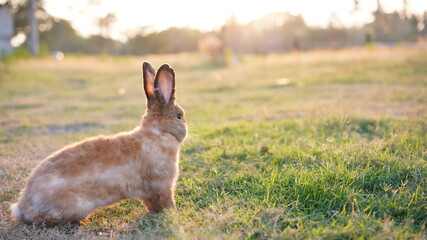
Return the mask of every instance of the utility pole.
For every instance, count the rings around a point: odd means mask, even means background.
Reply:
[[[30,28],[29,39],[28,43],[30,51],[33,56],[38,56],[39,52],[39,40],[38,23],[35,14],[37,7],[36,0],[29,0],[29,22]]]

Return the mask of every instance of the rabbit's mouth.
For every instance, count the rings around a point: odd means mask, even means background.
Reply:
[[[170,134],[174,136],[180,144],[183,140],[184,140],[187,134],[187,127],[184,125],[179,125],[181,126],[177,126],[177,127],[170,130]]]

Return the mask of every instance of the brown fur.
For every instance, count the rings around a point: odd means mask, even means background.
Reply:
[[[39,164],[30,174],[26,186],[21,193],[18,203],[12,205],[12,213],[17,220],[27,223],[51,223],[77,222],[83,219],[97,207],[105,206],[124,199],[138,197],[150,212],[157,212],[168,207],[175,207],[174,192],[178,171],[179,144],[185,138],[187,129],[185,123],[183,109],[175,104],[175,74],[172,68],[165,64],[156,73],[149,63],[143,63],[144,88],[147,99],[147,109],[140,126],[129,132],[120,133],[113,136],[99,136],[70,145],[54,153]]]

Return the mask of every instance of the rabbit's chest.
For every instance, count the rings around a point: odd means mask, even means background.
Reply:
[[[145,172],[149,176],[157,178],[175,178],[177,174],[178,168],[178,155],[179,149],[178,147],[168,143],[166,140],[162,142],[152,142],[149,144],[143,144],[141,148],[141,152],[144,164],[142,166],[142,172]]]

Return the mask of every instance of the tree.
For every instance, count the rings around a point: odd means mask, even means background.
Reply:
[[[144,30],[141,31],[133,36],[129,38],[127,44],[131,53],[136,54],[161,53],[175,53],[187,51],[196,51],[198,47],[198,43],[202,36],[201,32],[197,30],[186,28],[178,28],[174,27],[163,31],[146,34]]]
[[[112,26],[117,20],[116,16],[112,13],[109,13],[102,17],[97,20],[97,25],[98,25],[100,29],[100,33],[103,37],[108,38],[110,37],[110,31]]]
[[[24,1],[14,2],[13,6],[15,34],[21,33],[25,34],[27,41],[29,37],[30,28],[29,23],[29,0],[22,0]],[[35,2],[36,4],[36,9],[37,13],[36,15],[38,22],[39,32],[49,31],[52,25],[53,18],[48,14],[44,8],[43,4],[44,2],[39,0]]]
[[[239,24],[235,15],[232,15],[227,21],[225,25],[221,28],[220,33],[220,35],[224,44],[224,47],[229,49],[230,50],[239,57],[242,51],[241,46],[242,36],[241,27]]]
[[[85,40],[85,49],[86,53],[93,54],[105,53],[114,54],[118,52],[119,42],[116,41],[110,38],[107,38],[101,35],[93,35],[86,39]]]
[[[354,4],[353,8],[351,12],[353,16],[353,27],[356,27],[357,23],[358,17],[357,17],[360,10],[360,4],[359,0],[353,0]]]
[[[410,15],[408,10],[408,6],[409,4],[408,0],[403,0],[403,5],[402,12],[403,18],[407,19],[407,17],[408,19]]]
[[[55,51],[74,52],[83,52],[87,51],[85,44],[85,40],[81,36],[77,34],[76,30],[71,26],[70,22],[63,19],[54,19],[50,28],[48,31],[41,32],[40,37],[42,44],[46,45],[51,50]]]
[[[421,34],[426,35],[427,35],[427,11],[425,11],[423,15],[422,26]]]

